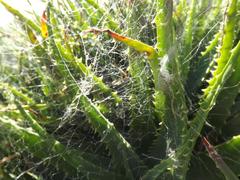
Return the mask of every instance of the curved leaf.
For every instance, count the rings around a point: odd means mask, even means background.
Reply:
[[[16,9],[9,5],[5,2],[2,0],[0,0],[0,3],[11,13],[15,16],[18,17],[21,22],[25,23],[34,30],[38,33],[42,32],[41,31],[39,27],[31,20],[27,18],[20,12]]]

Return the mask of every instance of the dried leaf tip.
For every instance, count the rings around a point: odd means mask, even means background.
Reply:
[[[93,33],[97,35],[99,35],[101,33],[105,33],[105,32],[114,39],[118,41],[122,42],[129,46],[133,48],[137,51],[139,52],[143,52],[147,54],[148,58],[151,59],[155,58],[157,55],[157,53],[155,49],[151,46],[140,41],[133,39],[130,38],[119,34],[111,30],[107,29],[102,29],[92,28],[83,32],[84,34],[89,33]]]
[[[47,22],[47,18],[46,11],[44,10],[41,17],[41,29],[42,37],[47,38],[48,36]]]

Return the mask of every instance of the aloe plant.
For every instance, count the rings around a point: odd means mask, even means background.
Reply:
[[[0,132],[0,177],[7,179],[60,179],[177,179],[238,179],[240,166],[234,161],[238,159],[239,127],[229,128],[238,123],[239,111],[239,71],[240,49],[239,37],[240,31],[238,24],[240,2],[236,0],[221,1],[217,0],[209,1],[163,0],[147,1],[121,1],[126,8],[117,7],[118,2],[109,0],[106,4],[91,0],[52,0],[47,2],[45,11],[39,15],[38,20],[26,17],[21,11],[4,1],[0,0],[0,4],[15,16],[21,27],[21,36],[25,36],[28,52],[22,51],[20,56],[15,55],[19,60],[18,71],[2,63],[0,85],[0,127],[4,130]],[[34,165],[29,169],[29,163]]]

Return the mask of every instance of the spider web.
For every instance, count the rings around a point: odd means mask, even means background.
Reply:
[[[76,43],[71,46],[82,46],[83,52],[85,58],[84,65],[91,66],[91,70],[96,76],[103,77],[103,81],[123,99],[124,102],[115,107],[112,98],[103,94],[96,86],[93,77],[89,76],[79,76],[73,73],[71,69],[63,59],[63,64],[67,72],[71,75],[73,84],[66,84],[69,86],[78,86],[80,92],[69,101],[61,106],[62,109],[54,108],[51,115],[55,115],[55,122],[44,125],[48,133],[68,148],[98,154],[108,160],[105,162],[98,162],[109,170],[112,166],[108,152],[100,137],[94,131],[91,127],[86,116],[79,106],[80,96],[83,94],[91,98],[94,104],[100,107],[105,104],[110,111],[103,113],[114,124],[117,129],[128,141],[132,142],[129,132],[130,124],[131,110],[134,110],[137,117],[141,117],[147,110],[145,105],[150,103],[154,99],[149,98],[142,102],[135,101],[134,104],[129,100],[133,92],[142,88],[134,86],[135,80],[129,72],[129,62],[131,59],[129,49],[124,45],[111,39],[105,35],[93,36],[81,37],[82,44]],[[25,81],[33,81],[39,79],[38,75],[34,76],[37,62],[44,58],[33,53],[34,46],[28,43],[26,35],[24,31],[18,32],[23,24],[17,22],[1,31],[0,41],[4,42],[0,46],[1,50],[0,59],[1,64],[0,71],[3,75],[0,80],[3,82],[8,82],[15,78],[20,78]],[[0,136],[1,145],[6,150],[0,154],[0,159],[8,154],[13,156],[9,156],[8,162],[3,167],[13,174],[9,174],[16,179],[87,179],[88,177],[80,174],[74,177],[69,174],[62,173],[59,169],[50,164],[50,160],[57,157],[49,155],[49,157],[42,159],[38,159],[29,152],[27,147],[20,146],[24,143],[22,139],[17,140],[13,140],[11,135]],[[142,14],[135,22],[136,26],[141,27],[135,38],[154,46],[156,43],[156,34],[149,34],[155,31],[154,19],[155,15],[154,3],[152,6],[146,7]],[[121,7],[123,4],[132,3],[132,1],[108,1],[102,5],[118,17],[119,25],[122,31],[121,34],[126,35],[130,32],[135,30],[130,28],[127,22],[130,17]],[[192,50],[184,61],[184,63],[198,57],[204,46],[212,37],[214,30],[218,28],[221,21],[220,18],[209,30],[194,46]],[[199,155],[202,151],[201,147],[196,147],[193,157],[198,162],[197,166],[202,166],[211,174],[213,174],[220,178],[223,178],[208,167]],[[196,112],[196,106],[197,100],[193,98],[198,92],[192,92],[189,96],[189,108]],[[41,89],[43,85],[30,85],[27,86],[32,92],[38,93],[38,98],[41,99]],[[101,28],[105,28],[107,21],[107,17],[108,11],[94,26]],[[61,20],[61,26],[70,31],[75,28],[73,23],[70,21],[66,24]],[[141,72],[147,74],[151,78],[149,65],[145,62],[145,67]],[[21,63],[24,63],[24,58],[29,62],[29,67],[21,67]],[[75,37],[79,36],[81,32],[74,30],[71,35]],[[72,15],[73,11],[65,11],[65,16],[68,17]],[[83,6],[79,5],[77,11],[84,12],[85,10]],[[152,157],[147,154],[143,155],[150,159],[160,159],[157,157]],[[143,55],[135,55],[140,59],[147,58]],[[10,102],[15,98],[8,93],[3,92],[10,96]],[[99,12],[93,10],[89,17]],[[0,162],[0,178],[3,170]],[[63,18],[63,14],[59,14],[58,18]],[[210,127],[209,133],[215,130]],[[18,61],[22,56],[23,62]],[[138,8],[137,4],[131,8]],[[0,98],[1,103],[5,101]],[[199,15],[204,17],[204,13]],[[181,35],[177,38],[181,39]],[[48,41],[49,37],[44,41]],[[192,103],[192,99],[196,101]]]

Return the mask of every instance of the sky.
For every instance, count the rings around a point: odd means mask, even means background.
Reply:
[[[40,0],[5,0],[7,3],[27,16],[29,16],[27,12],[31,12],[32,10],[33,9],[36,13],[40,15],[43,11],[45,8],[45,4]],[[4,7],[0,4],[0,27],[6,26],[8,24],[13,21],[14,17],[8,12],[6,11]],[[32,5],[32,7],[30,6],[28,2],[30,2]]]

